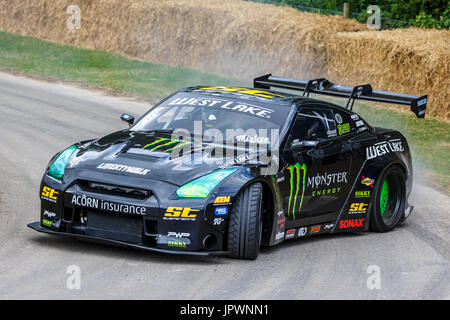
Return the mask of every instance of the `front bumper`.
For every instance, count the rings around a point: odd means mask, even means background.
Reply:
[[[27,226],[36,231],[49,234],[66,237],[70,237],[95,243],[107,244],[121,247],[125,247],[148,251],[158,252],[181,255],[194,255],[198,256],[219,255],[228,255],[229,253],[225,251],[187,251],[175,250],[161,249],[159,248],[146,246],[145,244],[138,244],[132,243],[99,237],[73,233],[56,231],[45,228],[40,225],[40,222],[34,222],[27,225]]]

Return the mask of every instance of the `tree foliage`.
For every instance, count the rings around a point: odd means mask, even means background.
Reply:
[[[450,26],[450,2],[447,0],[411,0],[407,1],[401,0],[379,0],[377,1],[371,0],[280,0],[255,0],[261,2],[265,2],[276,3],[290,6],[305,10],[322,9],[318,11],[324,13],[334,13],[342,10],[344,2],[349,2],[352,17],[362,22],[366,21],[368,16],[367,9],[370,5],[378,5],[381,10],[381,16],[385,27],[401,27],[414,26],[440,29],[444,28],[448,29]]]

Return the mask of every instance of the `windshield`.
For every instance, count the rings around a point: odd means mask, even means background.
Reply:
[[[278,108],[283,110],[275,112],[270,104],[250,101],[249,103],[222,97],[201,96],[191,93],[178,93],[151,110],[130,129],[136,131],[170,131],[182,129],[191,133],[202,134],[207,140],[212,135],[217,136],[218,131],[228,141],[232,140],[268,143],[273,130],[279,131],[288,115],[289,107]]]

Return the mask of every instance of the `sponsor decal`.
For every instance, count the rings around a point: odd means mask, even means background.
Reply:
[[[123,172],[141,175],[145,175],[151,170],[137,167],[135,167],[123,165],[108,163],[101,163],[97,168],[97,169],[108,170],[114,171]]]
[[[334,224],[328,224],[324,226],[324,230],[329,230],[333,228]]]
[[[72,197],[71,204],[74,205],[84,207],[91,208],[104,211],[108,211],[121,213],[141,215],[146,215],[147,208],[142,206],[138,206],[118,203],[106,201],[101,199],[92,198],[85,195],[73,195]]]
[[[45,186],[42,188],[41,198],[47,200],[51,202],[56,203],[56,202],[58,198],[59,192],[58,193],[55,189]]]
[[[282,232],[278,232],[275,237],[275,239],[276,241],[284,238],[284,234],[286,233]]]
[[[341,220],[339,225],[339,229],[358,228],[362,228],[364,224],[365,218],[360,218],[362,219],[351,219]]]
[[[285,177],[283,176],[278,178],[277,178],[276,182],[279,183],[285,181]]]
[[[372,189],[375,182],[375,180],[367,177],[362,176],[361,184],[372,187]]]
[[[192,212],[199,212],[200,210],[189,208],[191,207],[168,207],[164,215],[164,220],[186,220],[195,221],[197,214]]]
[[[337,188],[329,188],[321,190],[317,190],[312,191],[312,197],[328,195],[338,193],[342,190],[341,189],[340,187],[335,187]]]
[[[167,245],[173,247],[185,248],[187,247],[187,243],[182,241],[168,241]]]
[[[303,227],[299,228],[298,232],[298,236],[301,237],[305,236],[307,232],[307,227]]]
[[[176,232],[171,232],[169,230],[168,234],[168,237],[182,238],[186,238],[190,237],[190,233]]]
[[[427,98],[423,98],[425,99],[420,100],[417,102],[417,106],[419,107],[427,103]]]
[[[335,130],[329,130],[331,131],[327,131],[327,137],[336,137],[337,135],[337,131]]]
[[[358,131],[358,133],[369,129],[365,126],[363,127],[358,128],[357,133]]]
[[[404,148],[400,139],[392,139],[394,140],[385,141],[375,144],[372,146],[366,148],[366,159],[368,160],[372,159],[388,154],[392,152],[403,152]]]
[[[168,104],[171,105],[185,105],[198,106],[211,107],[225,109],[244,113],[264,118],[270,118],[272,113],[274,112],[273,110],[259,106],[251,104],[244,104],[240,102],[231,101],[227,100],[219,100],[199,98],[176,98]]]
[[[310,233],[315,233],[320,232],[321,228],[321,227],[319,224],[318,226],[314,226],[310,228]]]
[[[252,154],[253,155],[244,154],[234,158],[226,160],[225,163],[220,165],[219,168],[222,169],[227,168],[233,165],[236,165],[250,162],[250,160],[256,160],[257,156],[258,155]]]
[[[288,206],[288,216],[292,215],[295,220],[295,213],[297,209],[299,213],[302,206],[304,196],[305,188],[305,180],[307,168],[305,164],[300,165],[298,162],[294,165],[287,166],[287,170],[289,170],[290,176],[290,192]],[[298,209],[297,208],[297,204],[298,196],[300,192],[301,188],[301,194]],[[302,173],[300,176],[300,171]]]
[[[215,215],[224,215],[228,214],[228,208],[226,207],[217,207],[213,209],[215,210],[214,211]]]
[[[348,123],[344,123],[346,124],[340,124],[336,127],[338,127],[338,134],[341,135],[345,134],[346,133],[350,132],[350,124]]]
[[[363,121],[361,120],[357,121],[356,120],[355,124],[357,127],[361,127],[365,125]]]
[[[355,194],[355,198],[370,198],[371,196],[371,191],[356,191]],[[371,183],[371,184],[373,188],[373,183]]]
[[[356,114],[352,114],[351,117],[351,119],[355,121],[358,120],[359,120],[359,116]]]
[[[353,203],[350,205],[349,214],[366,213],[366,212],[368,205],[369,204],[361,203]]]
[[[290,229],[286,231],[286,238],[293,238],[295,235],[295,229]]]
[[[56,215],[56,213],[47,211],[46,209],[43,214],[43,215],[48,217],[49,218],[54,218]]]
[[[213,222],[213,225],[221,225],[224,220],[223,218],[215,218]]]
[[[236,87],[212,86],[214,87],[211,87],[199,88],[203,90],[224,91],[229,92],[234,92],[251,95],[257,96],[265,98],[284,97],[283,95],[277,94],[270,92],[262,90],[257,89],[253,89]]]
[[[214,200],[213,204],[229,204],[230,202],[231,196],[219,196]]]
[[[317,174],[317,176],[313,177],[308,177],[308,181],[307,186],[312,188],[316,188],[326,186],[330,186],[331,184],[335,184],[337,183],[342,184],[346,184],[347,182],[347,172],[341,172],[337,173],[325,173],[321,175]]]
[[[342,123],[343,120],[341,115],[337,113],[335,115],[336,122],[339,124],[343,124]]]
[[[256,135],[253,136],[239,135],[240,136],[236,136],[236,141],[239,142],[245,142],[261,144],[268,144],[270,141],[268,137],[260,137]]]
[[[334,184],[347,184],[347,172],[341,172],[339,173],[332,173],[330,174],[326,173],[322,174],[318,174],[314,177],[308,177],[307,187],[314,189],[321,188],[321,190],[312,190],[312,197],[319,196],[328,195],[338,193],[341,191],[341,187],[338,186],[330,188],[322,188],[323,187],[327,187]]]
[[[42,219],[42,225],[47,226],[45,227],[50,227],[52,226],[52,222],[48,220],[44,219]]]
[[[279,224],[279,228],[282,229],[285,227],[285,219],[286,221],[285,217],[281,217],[283,218],[278,218],[277,223],[278,226]]]

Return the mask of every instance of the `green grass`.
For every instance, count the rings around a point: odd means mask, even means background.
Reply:
[[[152,63],[126,57],[102,51],[91,50],[70,46],[57,44],[30,37],[20,36],[0,31],[0,69],[18,72],[43,77],[78,82],[95,86],[109,88],[120,92],[149,98],[153,100],[162,99],[174,91],[187,86],[221,84],[229,85],[243,82],[235,79],[230,79],[196,71],[181,67],[173,67],[161,64]]]
[[[35,76],[81,83],[99,87],[109,88],[119,92],[148,98],[153,101],[158,100],[183,87],[202,84],[207,85],[249,85],[249,83],[241,80],[225,78],[180,67],[174,67],[142,61],[101,51],[89,50],[70,46],[55,44],[34,38],[15,35],[8,33],[0,32],[0,70],[12,71]],[[355,110],[372,125],[397,129],[405,135],[413,152],[413,158],[416,166],[433,185],[445,191],[450,193],[450,170],[449,166],[450,152],[450,124],[431,119],[418,119],[411,113],[400,113],[392,110],[356,103]]]

